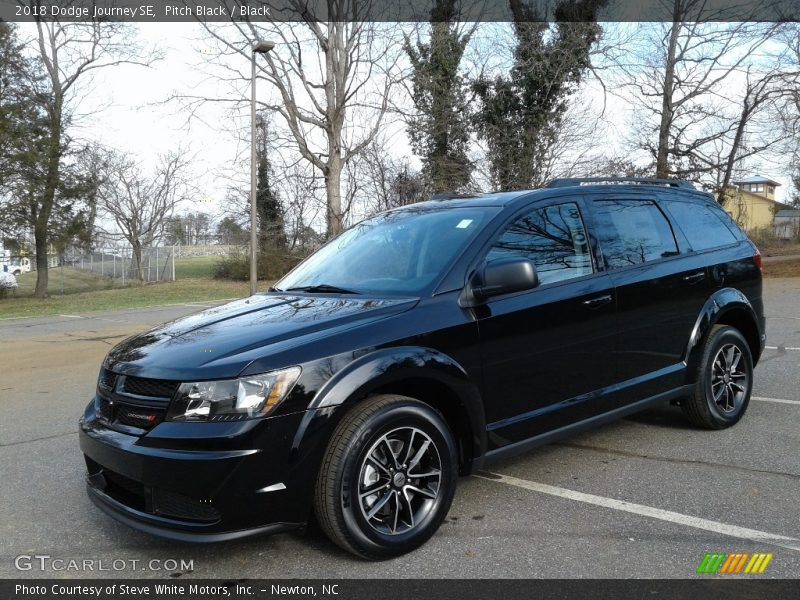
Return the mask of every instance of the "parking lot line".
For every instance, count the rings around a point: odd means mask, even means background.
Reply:
[[[737,526],[634,503],[629,502],[521,479],[512,476],[483,471],[474,476],[489,481],[494,481],[536,492],[648,517],[685,526],[760,543],[769,544],[800,552],[800,539]]]
[[[791,400],[774,398],[752,396],[751,399],[757,401],[777,403],[795,405],[800,405],[800,401]]]

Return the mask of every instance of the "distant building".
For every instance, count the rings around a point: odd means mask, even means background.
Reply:
[[[783,239],[795,239],[800,238],[800,209],[782,209],[775,212],[774,225],[776,237]]]
[[[780,183],[769,178],[759,175],[754,175],[732,183],[736,186],[729,191],[727,199],[722,206],[746,231],[762,228],[772,228],[776,212],[792,208],[775,200],[775,192]]]

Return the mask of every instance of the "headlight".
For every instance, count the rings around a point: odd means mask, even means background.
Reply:
[[[292,367],[287,369],[229,380],[206,381],[181,384],[175,399],[171,404],[167,420],[178,421],[232,421],[267,416],[286,397],[301,373],[300,367]]]

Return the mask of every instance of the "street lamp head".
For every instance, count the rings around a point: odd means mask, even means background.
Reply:
[[[267,53],[274,48],[274,42],[268,41],[258,41],[253,44],[252,49],[253,53]]]

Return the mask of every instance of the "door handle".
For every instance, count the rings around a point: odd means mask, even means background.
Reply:
[[[683,280],[691,284],[693,284],[705,279],[706,275],[705,271],[701,271],[685,276],[684,275]]]
[[[609,294],[600,296],[583,301],[582,304],[589,308],[594,309],[609,303],[612,301],[612,296]]]

